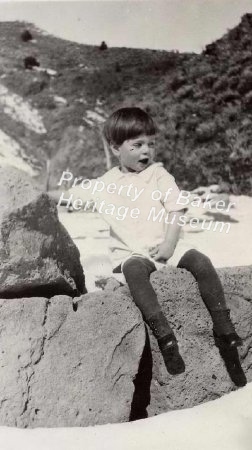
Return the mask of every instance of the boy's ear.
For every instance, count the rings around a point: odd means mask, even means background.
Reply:
[[[113,144],[113,145],[110,146],[112,152],[114,156],[118,157],[120,153],[120,151],[118,147],[118,146]]]

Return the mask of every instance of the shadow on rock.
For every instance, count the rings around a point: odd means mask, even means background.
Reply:
[[[130,421],[134,421],[148,417],[147,408],[150,402],[150,390],[152,375],[153,362],[151,349],[149,336],[146,325],[145,327],[146,339],[145,345],[139,365],[139,369],[134,381],[135,389],[132,402],[131,408]]]

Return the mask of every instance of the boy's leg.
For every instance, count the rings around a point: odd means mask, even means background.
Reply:
[[[164,351],[173,348],[177,346],[177,341],[173,332],[165,316],[162,311],[158,301],[157,296],[150,282],[150,274],[156,270],[155,266],[151,261],[146,258],[137,257],[131,256],[123,265],[122,270],[129,287],[132,296],[134,301],[140,310],[146,323],[149,325],[154,335],[157,339],[161,351],[164,357]]]
[[[242,344],[241,338],[237,334],[230,317],[230,311],[227,307],[222,286],[219,277],[209,258],[196,250],[193,249],[186,252],[180,260],[178,264],[178,268],[184,268],[191,272],[197,281],[202,298],[213,320],[213,328],[215,335],[222,339],[223,342],[231,346],[237,346]]]
[[[150,282],[150,274],[156,270],[155,265],[151,261],[146,258],[131,256],[123,265],[122,270],[129,287],[132,296],[136,304],[142,313],[145,320],[147,320],[152,316],[159,313],[161,310],[156,294]]]

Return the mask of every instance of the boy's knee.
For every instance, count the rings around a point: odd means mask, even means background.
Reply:
[[[154,264],[150,261],[146,259],[134,256],[132,256],[123,264],[122,271],[126,278],[127,280],[127,276],[128,274],[141,275],[151,275],[149,274],[156,270]]]
[[[131,257],[125,261],[122,267],[122,270],[125,276],[125,271],[126,273],[130,270],[136,270],[142,267],[143,265],[141,259],[133,256],[134,257]]]
[[[193,249],[191,249],[186,252],[183,256],[179,262],[178,267],[183,268],[189,268],[187,269],[193,268],[197,268],[197,270],[204,270],[204,268],[210,264],[212,264],[210,259],[208,257],[197,250]]]

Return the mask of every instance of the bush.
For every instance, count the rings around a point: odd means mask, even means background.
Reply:
[[[222,93],[220,93],[216,99],[216,103],[221,105],[227,103],[235,102],[236,100],[240,100],[240,98],[239,94],[229,89],[228,90]]]
[[[187,116],[185,126],[186,124],[186,129],[190,132],[194,132],[196,127],[199,123],[199,119],[200,120],[197,114],[194,113]]]
[[[230,76],[235,76],[240,74],[242,70],[242,66],[239,64],[233,66],[227,71],[227,75]]]
[[[242,36],[242,32],[241,28],[237,27],[236,28],[229,30],[229,36],[230,40],[238,41],[240,40]]]
[[[45,81],[47,80],[35,80],[30,83],[26,87],[24,90],[24,94],[25,96],[30,95],[34,95],[38,94],[44,90],[48,85],[49,84]]]
[[[176,94],[176,98],[181,99],[183,99],[193,97],[194,91],[195,88],[191,85],[186,85],[188,86],[184,86],[179,89],[178,90]]]
[[[201,80],[201,84],[206,88],[211,88],[216,81],[217,77],[217,75],[213,73],[211,73],[209,74],[204,76]]]
[[[248,117],[246,117],[242,120],[240,130],[244,131],[245,130],[250,130],[248,131],[252,130],[252,118]]]
[[[170,86],[173,91],[175,91],[185,84],[187,80],[186,81],[186,77],[181,74],[177,74],[179,75],[175,75],[173,79],[171,81]]]
[[[240,79],[238,76],[231,76],[229,79],[229,87],[232,89],[238,88],[237,87],[239,83]]]
[[[26,29],[27,30],[25,30],[21,33],[20,37],[23,42],[27,42],[33,39],[32,35],[30,31]]]
[[[243,106],[245,111],[248,112],[252,113],[252,90],[246,94],[243,102]]]
[[[207,122],[205,122],[199,125],[198,126],[195,131],[196,131],[196,138],[198,142],[205,142],[211,139],[216,135],[217,129],[215,122],[211,121]]]
[[[190,66],[189,71],[190,78],[195,82],[199,81],[202,77],[206,76],[211,72],[212,68],[212,67],[210,64],[206,63],[203,61],[202,61],[193,65],[193,64]]]
[[[107,50],[108,48],[108,47],[105,41],[102,41],[100,45],[99,49],[103,51],[103,50]]]
[[[121,71],[121,65],[117,62],[116,61],[115,68],[115,72],[120,73]]]
[[[39,109],[45,109],[52,110],[56,108],[56,105],[54,100],[53,97],[47,95],[43,93],[36,99],[36,107]]]
[[[252,41],[250,37],[251,36],[246,36],[242,39],[241,43],[242,45],[242,47],[244,50],[250,49],[252,45]]]
[[[222,114],[229,122],[233,122],[238,119],[240,111],[240,109],[235,106],[231,105],[228,105],[224,110],[223,108]]]
[[[216,81],[213,86],[213,90],[215,93],[226,90],[228,87],[228,83],[229,81],[227,76],[223,76]]]
[[[24,58],[24,61],[23,59],[25,69],[33,70],[32,69],[34,68],[32,67],[40,66],[40,64],[35,57],[31,56],[28,56]]]
[[[250,63],[251,61],[251,51],[249,50],[245,50],[247,51],[243,51],[241,55],[239,56],[239,60],[242,64],[246,63]]]
[[[251,69],[247,69],[242,73],[240,82],[238,86],[238,91],[242,94],[244,94],[252,90],[252,71]]]
[[[203,54],[211,56],[217,56],[218,54],[218,48],[216,43],[212,43],[208,45],[206,45],[204,52],[203,50]]]

